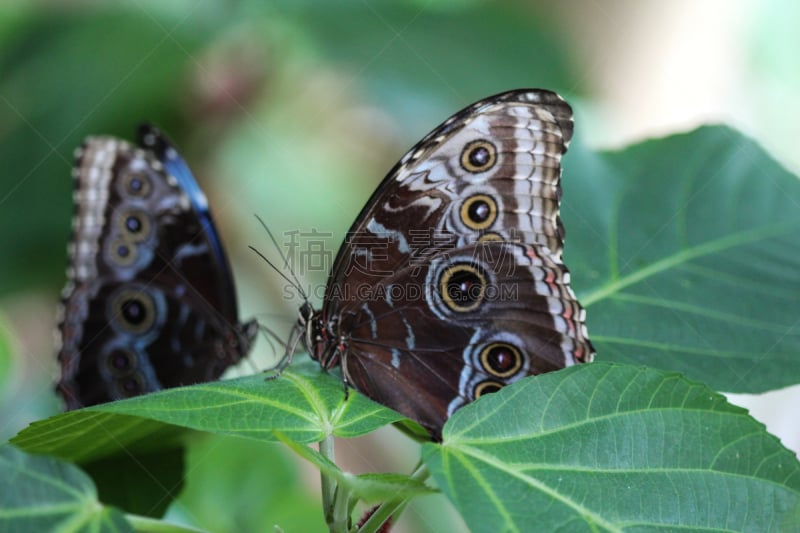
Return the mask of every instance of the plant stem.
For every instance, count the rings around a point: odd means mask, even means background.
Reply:
[[[336,533],[347,533],[350,527],[351,501],[351,492],[342,485],[338,485],[334,499],[332,520],[329,524],[330,531]]]
[[[397,518],[402,511],[409,502],[409,499],[399,499],[387,501],[381,504],[358,531],[358,533],[374,533],[391,517]],[[425,465],[420,461],[415,468],[414,472],[410,476],[413,480],[422,481],[427,479],[429,473]]]
[[[335,480],[327,476],[324,471],[321,471],[321,486],[323,509],[325,518],[330,530],[333,531],[333,506],[336,489],[336,484]],[[334,437],[330,433],[323,440],[319,442],[319,453],[335,464]]]

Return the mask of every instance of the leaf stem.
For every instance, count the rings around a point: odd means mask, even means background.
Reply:
[[[331,531],[334,524],[333,519],[333,506],[336,489],[336,483],[334,479],[326,475],[324,470],[321,470],[321,486],[323,509],[325,517]],[[334,438],[332,434],[328,434],[323,440],[319,442],[319,453],[335,464]]]
[[[351,492],[344,485],[340,484],[337,488],[334,498],[332,519],[329,523],[329,528],[332,533],[346,533],[349,531],[351,510]]]
[[[409,502],[411,498],[403,498],[392,500],[382,503],[363,525],[358,529],[358,533],[375,533],[389,519],[394,517],[395,521]],[[425,481],[429,475],[427,468],[421,460],[420,460],[410,478],[419,481]]]

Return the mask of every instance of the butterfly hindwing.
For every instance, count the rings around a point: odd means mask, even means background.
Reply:
[[[344,307],[340,316],[341,326],[347,328],[349,354],[343,358],[343,372],[349,383],[369,396],[406,414],[429,428],[439,428],[456,409],[485,394],[526,376],[546,372],[588,360],[592,351],[584,326],[584,313],[569,287],[569,274],[542,246],[503,242],[478,243],[436,254],[421,268],[407,267],[374,287],[368,301]],[[397,298],[412,291],[411,287],[424,287],[418,297]]]
[[[230,271],[202,193],[182,160],[157,129],[143,129],[142,149],[114,137],[90,137],[78,151],[73,175],[75,180],[75,209],[67,285],[64,290],[60,326],[61,345],[58,356],[63,368],[58,387],[70,409],[184,384],[213,380],[247,353],[255,331],[254,323],[240,324]],[[146,139],[169,148],[176,158],[152,150]],[[182,165],[187,175],[177,178],[175,169]]]

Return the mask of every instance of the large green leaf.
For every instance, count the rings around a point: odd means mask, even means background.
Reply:
[[[743,409],[728,404],[722,396],[674,373],[610,363],[595,363],[527,379],[485,397],[457,412],[444,427],[443,444],[426,444],[422,453],[431,473],[473,531],[530,531],[533,523],[537,531],[727,531],[778,532],[795,531],[800,521],[800,462]]]
[[[99,405],[59,415],[34,423],[11,440],[14,444],[28,451],[54,455],[80,463],[86,463],[121,453],[151,453],[157,450],[172,448],[191,430],[246,437],[269,441],[277,441],[274,432],[280,432],[296,442],[307,443],[320,441],[330,434],[341,437],[355,437],[401,419],[400,415],[369,400],[362,395],[353,393],[346,398],[341,379],[323,372],[318,364],[307,358],[301,358],[277,379],[266,380],[263,374],[237,379],[171,389],[122,401]]]
[[[126,532],[134,530],[119,511],[101,504],[90,478],[76,467],[51,457],[28,455],[7,444],[0,447],[0,531],[7,532],[62,531]]]
[[[329,434],[344,437],[361,435],[400,419],[400,415],[378,405],[359,394],[352,393],[346,398],[341,379],[323,372],[317,363],[305,358],[299,360],[277,379],[266,380],[263,374],[232,380],[172,389],[113,403],[100,405],[59,415],[34,423],[11,440],[14,444],[27,451],[52,455],[81,464],[96,480],[102,501],[123,507],[127,511],[157,517],[174,497],[182,483],[182,442],[195,431],[240,436],[266,441],[277,441],[276,431],[296,442],[307,443],[319,441]],[[389,480],[399,486],[400,481]]]
[[[589,331],[601,360],[639,363],[679,371],[718,390],[737,392],[760,392],[800,382],[800,181],[772,160],[754,142],[725,127],[704,127],[687,134],[649,141],[618,152],[595,154],[576,146],[565,156],[563,216],[567,230],[566,260],[573,273],[573,282],[587,311]]]

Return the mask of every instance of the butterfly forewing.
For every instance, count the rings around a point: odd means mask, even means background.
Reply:
[[[455,114],[413,147],[388,174],[355,221],[335,261],[320,314],[312,354],[341,362],[346,380],[365,394],[423,424],[437,437],[445,420],[459,407],[520,378],[591,360],[594,351],[586,333],[584,312],[570,288],[569,273],[561,260],[564,232],[559,215],[561,162],[573,132],[571,108],[555,93],[536,89],[513,91],[487,98]]]

